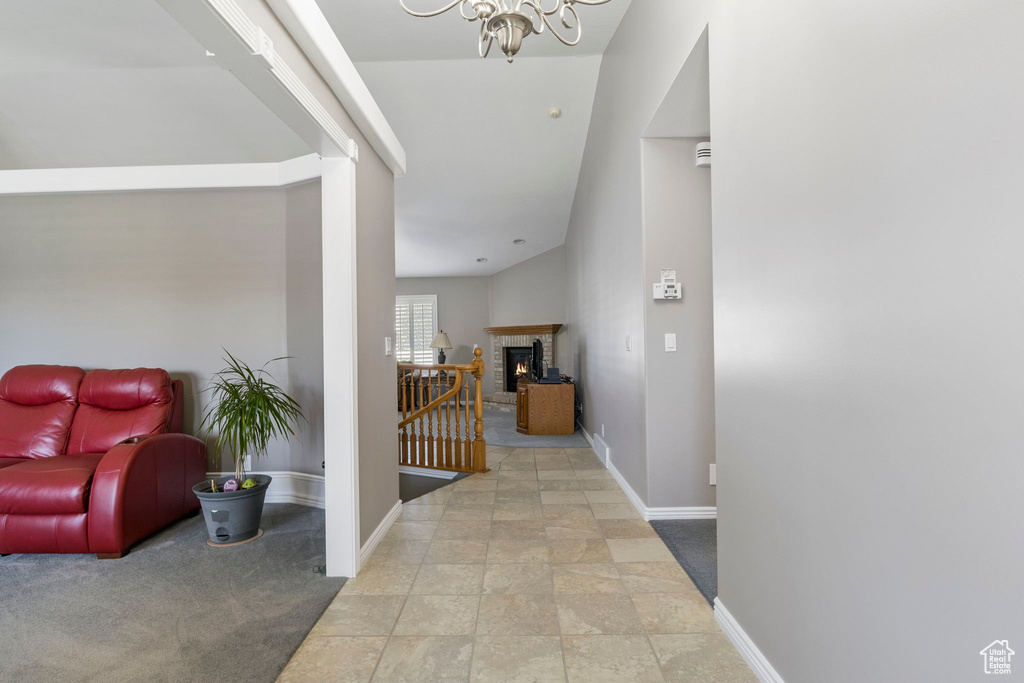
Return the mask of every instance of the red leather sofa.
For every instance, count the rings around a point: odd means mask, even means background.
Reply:
[[[0,378],[0,554],[27,553],[95,553],[102,559],[122,557],[133,544],[200,508],[191,487],[205,478],[206,462],[205,442],[181,433],[183,386],[161,369],[97,370],[86,372],[78,367],[33,365],[12,368]]]

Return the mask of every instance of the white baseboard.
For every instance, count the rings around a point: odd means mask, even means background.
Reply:
[[[700,519],[717,519],[717,507],[648,507],[612,463],[608,461],[607,467],[630,501],[645,520]]]
[[[458,476],[458,472],[450,472],[439,470],[409,466],[399,466],[399,473],[402,474],[441,479],[450,480]]]
[[[717,508],[713,506],[709,507],[649,507],[645,508],[645,517],[648,521],[655,520],[707,519],[717,519]]]
[[[252,473],[271,476],[272,480],[266,495],[265,503],[289,503],[324,509],[325,505],[325,489],[324,476],[295,472],[269,471]],[[217,478],[225,476],[233,476],[235,472],[207,472],[207,478]]]
[[[381,522],[362,547],[360,551],[360,560],[359,565],[361,569],[378,545],[393,525],[401,515],[402,511],[402,502],[400,499]]]
[[[714,604],[714,615],[716,621],[758,678],[763,683],[784,683],[783,679],[775,670],[756,645],[750,638],[720,600],[715,597]]]
[[[599,460],[607,466],[611,463],[610,448],[600,435],[594,435],[592,443],[592,447]]]
[[[594,447],[594,439],[592,435],[580,424],[580,430],[592,448]]]

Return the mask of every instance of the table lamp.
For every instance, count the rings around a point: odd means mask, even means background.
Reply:
[[[445,349],[449,349],[453,348],[447,335],[442,330],[436,335],[431,344],[430,347],[438,350],[438,364],[443,365],[446,363]]]

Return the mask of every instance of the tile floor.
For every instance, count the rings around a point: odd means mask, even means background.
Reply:
[[[702,683],[749,683],[757,680],[715,622],[711,609],[648,523],[642,520],[611,475],[590,449],[508,449],[489,447],[490,473],[475,475],[410,502],[357,578],[348,581],[280,676],[279,681],[386,682],[560,682],[579,683],[670,681]]]

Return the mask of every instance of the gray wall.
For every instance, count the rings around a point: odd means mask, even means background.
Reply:
[[[207,395],[197,393],[224,364],[222,347],[254,366],[288,354],[287,336],[285,192],[278,189],[0,197],[0,364],[3,371],[15,365],[33,363],[77,365],[87,368],[161,367],[185,381],[190,398],[186,401],[185,431],[195,432]],[[266,470],[291,470],[289,445],[278,443],[257,467]],[[289,368],[282,361],[274,373],[287,388]],[[228,455],[211,468],[232,470]]]
[[[399,499],[399,487],[396,419],[396,359],[385,355],[385,338],[395,335],[395,274],[394,175],[364,140],[359,142],[362,151],[357,173],[357,234],[359,445],[360,511],[361,540],[364,544]]]
[[[996,638],[1024,643],[1024,613],[1019,593],[1024,554],[1013,530],[1024,516],[1021,403],[1022,331],[1016,312],[1024,308],[1024,277],[1020,268],[1024,131],[1019,125],[1024,56],[1018,44],[1024,9],[1018,1],[909,3],[851,2],[702,3],[650,0],[632,4],[603,61],[590,137],[569,233],[571,335],[577,333],[591,428],[605,421],[615,460],[637,490],[646,480],[642,426],[642,363],[622,348],[622,335],[639,329],[645,291],[641,250],[640,135],[704,27],[710,19],[715,331],[720,598],[787,683],[985,680],[978,651]]]
[[[566,323],[566,299],[567,283],[565,246],[559,246],[490,276],[490,326],[504,326]],[[560,367],[564,374],[569,374],[565,366],[568,356],[565,350],[568,329],[564,328],[556,342],[556,358],[544,360]]]
[[[696,139],[644,139],[643,143],[643,204],[646,353],[646,436],[648,460],[648,505],[656,507],[715,506],[715,489],[709,482],[709,464],[715,462],[714,351],[711,256],[711,177],[709,169],[696,168],[694,161]],[[652,284],[660,280],[661,268],[675,268],[684,292],[683,301],[654,301]],[[665,333],[676,334],[677,352],[665,352]]]
[[[1022,126],[1024,57],[1020,42],[1024,5],[1017,1],[900,3],[817,3],[788,1],[770,6],[752,3],[722,26],[711,22],[712,128],[715,143],[714,206],[720,525],[720,586],[723,599],[790,683],[821,680],[823,670],[831,681],[986,681],[978,652],[996,638],[1024,643],[1024,549],[1016,532],[1024,515],[1021,401],[1024,277]]]
[[[290,393],[302,406],[306,420],[300,424],[295,439],[290,443],[293,471],[323,475],[321,464],[324,460],[323,403],[323,323],[321,187],[319,180],[286,189],[286,271],[287,322],[288,380]]]
[[[493,369],[489,353],[491,337],[484,329],[489,326],[489,277],[451,277],[447,278],[398,278],[397,283],[397,295],[436,295],[438,299],[438,326],[447,333],[454,347],[446,354],[448,363],[463,364],[472,362],[474,344],[485,350],[485,375],[482,387],[485,395],[494,392]]]

